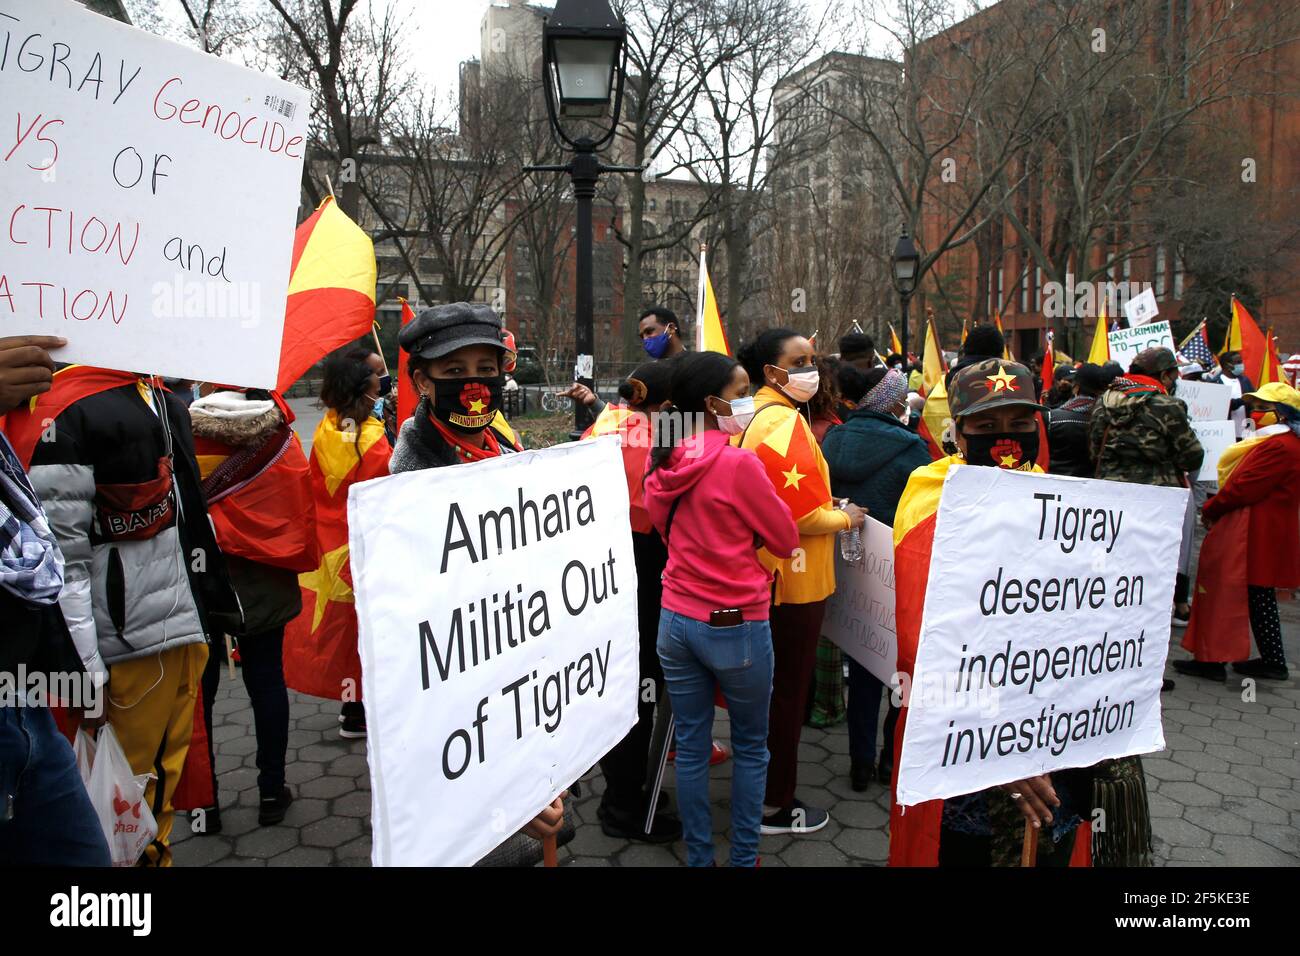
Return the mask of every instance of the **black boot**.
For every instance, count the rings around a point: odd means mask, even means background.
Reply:
[[[1221,682],[1225,681],[1227,677],[1225,664],[1216,662],[1205,662],[1194,660],[1177,660],[1172,662],[1175,670],[1181,674]]]
[[[874,773],[874,765],[868,761],[859,760],[855,758],[851,760],[850,780],[852,790],[856,792],[864,792],[868,789]]]
[[[597,814],[604,834],[611,837],[654,844],[670,843],[681,838],[682,828],[680,820],[660,806],[656,811],[649,834],[644,830],[645,810],[632,814],[617,810],[603,803],[598,808]]]
[[[259,807],[258,823],[262,826],[274,825],[282,822],[290,805],[294,801],[294,796],[287,786],[282,786],[279,792],[270,796],[263,795],[260,800]]]
[[[1251,677],[1279,680],[1289,680],[1289,671],[1285,664],[1279,665],[1269,663],[1260,658],[1257,658],[1233,664],[1233,669],[1236,673]]]

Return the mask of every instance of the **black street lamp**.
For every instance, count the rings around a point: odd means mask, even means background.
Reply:
[[[909,315],[910,299],[916,288],[920,257],[904,223],[902,234],[896,245],[891,259],[893,283],[901,299],[902,325],[901,343],[903,350],[904,365],[906,366],[909,346]]]
[[[576,235],[575,380],[595,391],[594,359],[592,211],[598,178],[603,172],[640,173],[640,168],[605,166],[596,155],[612,141],[620,115],[626,68],[626,27],[611,10],[608,0],[558,0],[553,13],[546,18],[543,31],[543,84],[551,127],[559,144],[575,154],[568,164],[529,166],[526,171],[566,172],[570,175],[576,203]],[[569,133],[562,119],[598,122],[608,117],[609,125],[594,138],[584,133]],[[574,439],[589,425],[592,415],[589,407],[575,403]]]

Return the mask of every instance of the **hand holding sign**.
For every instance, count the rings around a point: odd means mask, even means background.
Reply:
[[[0,338],[0,415],[6,414],[38,395],[49,391],[53,379],[54,363],[48,352],[66,345],[66,340],[57,336],[26,335]]]

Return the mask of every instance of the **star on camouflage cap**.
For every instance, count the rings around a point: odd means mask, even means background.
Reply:
[[[990,358],[961,369],[955,374],[949,388],[949,405],[952,416],[958,418],[990,409],[1013,405],[1045,410],[1035,399],[1034,381],[1028,369],[1021,364],[997,358]]]

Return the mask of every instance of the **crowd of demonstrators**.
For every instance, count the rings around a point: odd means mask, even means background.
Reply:
[[[1242,676],[1287,679],[1275,590],[1300,585],[1300,391],[1276,382],[1254,390],[1234,352],[1212,376],[1232,388],[1232,412],[1247,435],[1220,459],[1218,484],[1195,482],[1205,454],[1176,394],[1179,379],[1206,375],[1165,348],[1141,351],[1126,371],[1115,364],[1062,366],[1039,402],[1031,370],[1003,358],[1006,343],[994,325],[975,325],[946,373],[952,428],[937,462],[916,430],[920,368],[901,355],[881,363],[870,336],[853,332],[827,357],[793,329],[767,328],[731,356],[686,350],[676,315],[656,306],[638,324],[648,360],[621,383],[610,405],[577,383],[565,392],[600,415],[588,436],[619,433],[638,586],[639,675],[636,723],[598,763],[606,783],[597,814],[605,835],[660,844],[683,838],[690,866],[715,864],[708,767],[726,757],[711,737],[716,703],[729,709],[732,757],[730,865],[755,866],[762,834],[807,834],[828,825],[829,811],[799,799],[798,756],[802,727],[848,720],[850,789],[864,793],[874,778],[895,788],[908,707],[881,700],[883,683],[821,635],[827,600],[834,592],[837,537],[873,518],[894,529],[899,672],[910,677],[915,664],[938,504],[945,477],[959,466],[999,467],[1169,487],[1193,487],[1171,616],[1195,634],[1191,522],[1198,511],[1210,531],[1202,550],[1197,596],[1236,602],[1260,650],[1257,659],[1193,639],[1194,660],[1173,662],[1186,675],[1223,681],[1229,661]],[[221,831],[211,720],[227,640],[235,640],[253,714],[261,826],[283,822],[294,798],[286,780],[290,690],[341,701],[340,736],[366,737],[345,507],[351,485],[380,476],[491,460],[524,450],[500,412],[514,345],[489,306],[460,302],[423,310],[398,336],[419,401],[410,419],[399,424],[384,360],[370,348],[346,348],[326,359],[320,400],[325,411],[307,456],[292,429],[294,415],[279,394],[72,366],[56,370],[57,338],[0,339],[0,412],[7,412],[0,449],[0,610],[14,626],[0,650],[0,671],[79,671],[105,682],[104,714],[72,712],[61,731],[47,708],[0,707],[0,778],[9,802],[0,821],[0,861],[106,864],[109,855],[68,741],[75,728],[111,723],[135,772],[153,774],[146,796],[159,828],[140,863],[169,866],[173,794],[205,724],[213,798],[199,832]],[[896,865],[1014,865],[1026,821],[1039,832],[1038,866],[1149,864],[1153,837],[1141,760],[1131,756],[892,812],[889,860]],[[541,838],[574,833],[568,790],[484,859],[483,865],[531,865],[541,860]],[[650,820],[652,740],[658,707],[675,717],[676,816],[662,799]],[[1096,807],[1107,815],[1103,833],[1082,825]],[[991,378],[1010,377],[1015,388],[990,390]]]
[[[708,351],[687,356],[672,372],[672,408],[682,425],[676,440],[655,446],[645,480],[645,502],[649,517],[667,545],[657,646],[676,722],[677,750],[675,762],[678,803],[690,866],[714,865],[708,772],[717,685],[728,707],[734,765],[731,789],[731,866],[756,865],[769,768],[769,709],[775,714],[774,674],[776,667],[771,625],[770,575],[754,548],[759,540],[772,560],[789,559],[801,541],[789,509],[770,483],[757,457],[731,445],[729,437],[743,432],[753,417],[747,372],[735,359]]]

